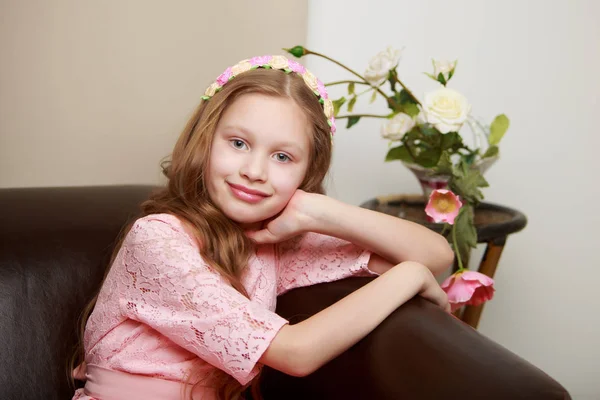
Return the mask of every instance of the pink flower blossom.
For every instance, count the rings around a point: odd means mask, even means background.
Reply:
[[[297,62],[292,60],[289,60],[288,63],[289,68],[294,72],[302,75],[303,74],[307,71],[306,70],[304,66]]]
[[[439,189],[432,191],[432,192],[425,210],[426,214],[433,219],[434,223],[439,223],[444,222],[452,224],[457,216],[462,205],[462,203],[457,195],[456,195],[451,191],[444,189]]]
[[[232,75],[232,69],[233,68],[229,67],[217,78],[217,83],[221,86],[223,86],[228,82]]]
[[[464,270],[457,272],[449,277],[442,283],[441,287],[447,294],[452,312],[458,309],[464,305],[479,305],[493,298],[494,290],[494,280],[486,275],[475,271]]]
[[[331,133],[333,136],[336,132],[337,128],[336,129],[335,119],[332,117],[330,121],[331,123]]]
[[[328,96],[327,91],[323,82],[318,79],[317,80],[317,89],[321,98],[325,100],[326,99],[328,99]]]
[[[269,64],[270,61],[272,57],[273,56],[267,55],[263,56],[256,56],[250,59],[250,62],[252,66],[261,66]]]

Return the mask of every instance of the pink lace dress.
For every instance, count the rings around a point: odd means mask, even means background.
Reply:
[[[172,389],[181,387],[189,371],[200,364],[205,371],[218,367],[243,384],[247,383],[260,371],[258,361],[277,333],[288,321],[274,313],[277,296],[293,288],[342,279],[346,277],[375,275],[366,267],[371,253],[340,239],[314,233],[309,233],[279,244],[258,246],[242,276],[242,282],[249,295],[248,299],[235,290],[201,258],[197,244],[176,217],[168,214],[155,214],[137,220],[126,237],[102,287],[95,307],[87,323],[84,340],[86,354],[85,363],[73,372],[78,379],[87,380],[86,388],[77,390],[73,399],[116,398],[131,398],[145,390],[159,398],[181,398]],[[208,392],[193,397],[205,399],[214,397]],[[158,396],[162,387],[167,391]]]

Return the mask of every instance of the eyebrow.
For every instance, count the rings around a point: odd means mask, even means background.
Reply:
[[[223,128],[223,130],[227,131],[228,130],[234,130],[239,131],[246,135],[246,136],[255,137],[255,135],[249,130],[243,127],[236,125],[228,125]],[[292,148],[298,152],[301,152],[301,148],[296,144],[292,142],[287,141],[284,141],[280,142],[276,142],[273,147],[284,148]]]

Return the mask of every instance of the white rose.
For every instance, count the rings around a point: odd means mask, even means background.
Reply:
[[[390,46],[386,50],[379,53],[371,59],[364,75],[365,79],[373,86],[378,86],[383,83],[387,79],[390,70],[394,69],[398,64],[400,59],[401,51],[394,49]]]
[[[401,140],[404,135],[411,130],[412,130],[415,125],[415,121],[408,115],[404,113],[399,113],[391,119],[387,121],[382,125],[381,132],[381,137],[391,140]]]
[[[436,80],[441,73],[447,82],[450,78],[450,73],[454,70],[456,65],[456,61],[438,60],[433,60],[434,72],[434,76]]]
[[[423,103],[423,110],[428,123],[432,124],[443,134],[454,131],[458,131],[468,117],[471,110],[471,106],[463,95],[457,91],[446,87],[441,88],[426,94]]]

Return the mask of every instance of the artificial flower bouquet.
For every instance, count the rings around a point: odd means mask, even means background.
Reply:
[[[498,158],[499,150],[498,145],[508,128],[509,120],[504,114],[500,114],[487,126],[472,116],[470,103],[460,92],[446,86],[456,72],[456,61],[433,61],[433,71],[425,74],[435,82],[437,87],[424,95],[423,100],[419,100],[400,78],[398,70],[401,51],[389,48],[373,57],[362,75],[334,59],[301,46],[297,46],[285,50],[298,58],[308,55],[320,57],[330,61],[354,75],[357,79],[335,81],[324,84],[326,86],[347,85],[347,94],[333,101],[335,119],[340,120],[347,119],[346,127],[351,128],[364,118],[382,118],[381,136],[391,143],[384,161],[399,160],[414,172],[413,166],[423,172],[419,179],[424,190],[424,199],[430,199],[435,189],[449,190],[445,194],[438,193],[434,196],[439,207],[455,207],[457,214],[451,230],[443,231],[456,253],[460,271],[467,265],[471,249],[477,245],[477,236],[474,224],[474,209],[484,198],[480,189],[489,185],[482,175],[486,168]],[[353,112],[357,99],[369,94],[371,103],[379,96],[383,97],[389,110],[381,114],[358,114]],[[471,132],[473,144],[468,146],[461,130],[465,125]],[[449,192],[461,202],[459,206],[451,201]],[[426,190],[424,182],[430,178],[434,184]],[[432,217],[433,222],[442,222]]]

